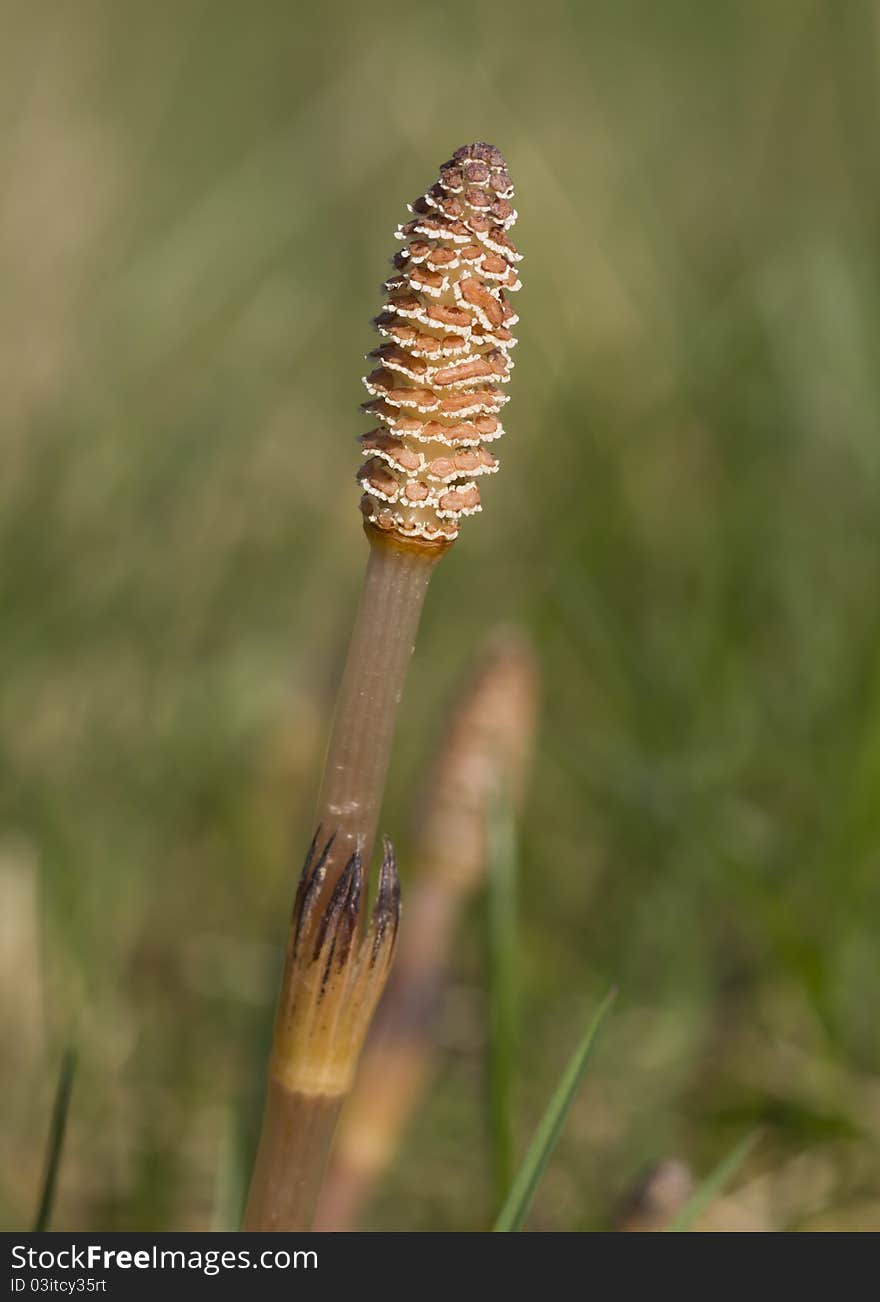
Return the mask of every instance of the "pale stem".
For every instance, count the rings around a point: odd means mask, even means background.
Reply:
[[[279,1081],[270,1078],[262,1129],[243,1226],[244,1231],[290,1232],[310,1230],[315,1207],[336,1123],[344,1096],[333,1097],[290,1091]]]
[[[398,712],[424,600],[437,555],[379,540],[371,544],[365,579],[338,696],[314,824],[336,837],[328,870],[327,883],[330,888],[354,850],[359,847],[365,867],[370,864]]]

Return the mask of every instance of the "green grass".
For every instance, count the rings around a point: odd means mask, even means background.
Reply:
[[[604,1228],[614,1199],[644,1165],[674,1154],[701,1171],[752,1127],[763,1126],[762,1172],[777,1173],[771,1229],[822,1215],[852,1229],[876,1223],[880,1025],[876,1016],[880,749],[880,272],[876,17],[868,5],[633,0],[415,8],[403,22],[393,5],[232,3],[13,4],[0,59],[0,261],[2,338],[0,532],[0,1036],[18,1052],[0,1056],[0,1224],[31,1222],[59,1053],[74,1034],[80,1053],[55,1228],[182,1230],[212,1223],[233,1117],[258,1091],[294,873],[307,843],[332,694],[363,559],[356,490],[359,378],[396,224],[456,144],[482,136],[503,147],[516,179],[524,291],[501,472],[434,580],[406,699],[383,825],[397,840],[405,883],[412,787],[448,690],[491,622],[522,622],[539,650],[545,684],[540,753],[519,837],[517,1152],[579,1033],[586,994],[616,982],[627,992],[570,1116],[529,1221],[539,1231]],[[471,1228],[484,1222],[493,1166],[484,1110],[486,995],[481,919],[471,917],[456,951],[436,1085],[370,1217],[373,1228]]]
[[[759,1136],[758,1132],[752,1132],[741,1141],[698,1186],[680,1211],[666,1228],[668,1232],[685,1232],[691,1230],[703,1214],[730,1183],[753,1149]]]
[[[44,1232],[49,1231],[60,1170],[76,1068],[76,1054],[69,1049],[63,1056],[59,1073],[46,1151],[45,1168],[39,1203],[33,1225],[33,1232]]]
[[[511,1232],[523,1229],[543,1176],[557,1146],[567,1117],[584,1077],[600,1028],[616,997],[616,990],[611,990],[598,1009],[566,1068],[547,1106],[493,1227],[495,1232]]]

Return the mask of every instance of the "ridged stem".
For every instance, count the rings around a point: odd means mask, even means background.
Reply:
[[[353,851],[359,847],[364,865],[370,864],[400,702],[432,568],[441,552],[376,537],[372,539],[363,588],[340,687],[316,813],[316,825],[336,836],[327,875],[327,889],[331,888]]]
[[[315,819],[325,838],[332,839],[318,897],[310,903],[314,917],[319,917],[355,850],[368,870],[373,848],[400,701],[430,576],[442,549],[398,543],[368,531],[371,550],[339,692]],[[313,1031],[295,1039],[296,1061],[291,1062],[290,1018],[285,1014],[314,1004],[310,936],[297,943],[297,918],[294,914],[286,974],[280,992],[265,1113],[243,1226],[246,1231],[293,1231],[310,1229],[339,1110],[348,1090],[342,1084],[338,1095],[291,1087],[290,1080],[307,1081],[315,1064],[323,1071],[329,1054],[333,1059],[335,1080],[352,1079],[355,1063],[340,1063],[338,1054],[349,1052],[338,1035],[328,1042],[326,1026],[316,1017]],[[351,990],[347,998],[362,997],[365,992]],[[333,999],[321,992],[325,1008]],[[360,1042],[350,1051],[356,1061]]]
[[[343,1096],[331,1097],[288,1090],[281,1082],[270,1078],[262,1129],[243,1226],[243,1231],[293,1232],[309,1230]]]

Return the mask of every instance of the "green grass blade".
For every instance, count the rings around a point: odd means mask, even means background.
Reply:
[[[70,1105],[73,1083],[76,1070],[76,1053],[68,1048],[62,1059],[53,1107],[48,1143],[44,1176],[39,1205],[32,1232],[44,1232],[48,1230],[53,1206]]]
[[[489,1110],[493,1179],[497,1206],[505,1200],[510,1190],[514,1168],[512,1100],[515,1071],[517,1016],[517,884],[518,870],[515,822],[510,801],[502,795],[493,804],[489,828],[488,937],[489,993],[489,1049],[488,1054]]]
[[[581,1083],[601,1026],[616,997],[616,989],[612,989],[603,1001],[566,1068],[554,1094],[540,1122],[508,1196],[493,1227],[494,1232],[520,1231],[524,1223],[543,1174],[557,1144],[567,1116]]]
[[[668,1232],[678,1232],[689,1231],[697,1220],[733,1177],[752,1150],[760,1135],[760,1131],[752,1131],[729,1153],[697,1188],[676,1217],[666,1228]]]

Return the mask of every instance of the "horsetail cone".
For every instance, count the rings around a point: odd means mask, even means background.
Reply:
[[[460,519],[481,511],[479,479],[497,471],[499,462],[489,447],[504,433],[499,414],[507,399],[503,390],[514,364],[509,355],[516,341],[512,331],[518,319],[506,296],[521,287],[515,265],[521,260],[508,234],[518,215],[512,205],[513,187],[503,156],[497,148],[482,142],[460,147],[441,168],[438,181],[409,207],[413,218],[398,227],[397,236],[405,245],[392,260],[396,272],[383,284],[387,300],[373,324],[385,341],[368,355],[377,365],[363,381],[371,397],[363,409],[380,422],[360,439],[366,459],[358,475],[364,491],[360,506],[369,528],[402,541],[446,544],[457,538]]]

